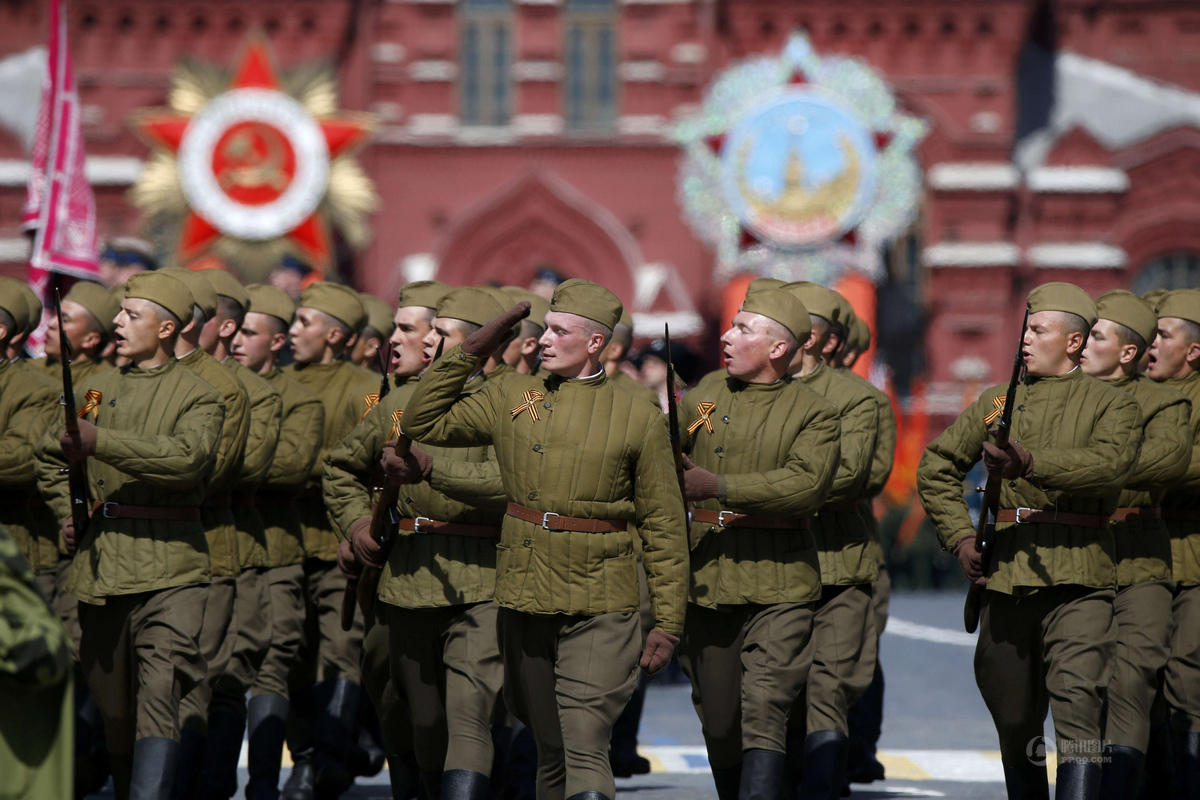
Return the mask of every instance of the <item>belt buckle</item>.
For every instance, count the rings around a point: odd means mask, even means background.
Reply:
[[[733,515],[736,513],[727,510],[723,510],[718,512],[718,523],[717,523],[719,527],[725,527],[726,525],[724,519],[726,514]]]
[[[552,530],[549,526],[548,521],[549,517],[560,517],[561,515],[554,512],[544,512],[542,517],[542,521],[541,526],[546,530]]]
[[[432,522],[432,519],[427,517],[422,516],[418,516],[414,518],[414,526],[413,533],[420,533],[421,520],[424,520],[426,522]]]
[[[1031,512],[1034,510],[1030,507],[1017,507],[1015,514],[1015,522],[1018,524],[1025,524],[1026,520],[1022,519],[1022,512]]]
[[[114,501],[107,501],[102,504],[101,511],[102,517],[106,519],[115,519],[120,518],[115,515],[119,512],[120,504]]]

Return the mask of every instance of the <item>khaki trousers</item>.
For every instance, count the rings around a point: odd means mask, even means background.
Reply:
[[[497,636],[497,603],[488,602],[462,606],[410,609],[380,603],[378,609],[387,621],[392,681],[407,700],[413,748],[418,765],[423,773],[460,769],[490,775],[493,757],[492,726],[504,677]]]
[[[726,606],[714,610],[689,603],[679,651],[680,664],[692,683],[692,701],[701,723],[711,765],[719,770],[740,765],[744,749],[764,749],[784,754],[788,715],[808,676],[810,663],[803,657],[813,629],[813,603],[782,603],[778,604]]]
[[[264,568],[252,567],[244,570],[237,576],[234,607],[234,625],[236,632],[230,658],[223,673],[211,679],[214,692],[236,697],[244,707],[244,695],[252,686],[269,648],[272,624],[272,607]]]
[[[537,800],[560,800],[587,791],[598,791],[606,797],[614,797],[615,787],[608,756],[612,727],[633,693],[639,670],[638,661],[643,641],[638,612],[614,612],[593,616],[571,615],[534,615],[500,607],[498,624],[504,668],[504,699],[509,709],[531,730],[538,750]]]
[[[1169,656],[1171,606],[1172,598],[1171,586],[1164,582],[1149,582],[1131,585],[1118,590],[1114,598],[1113,615],[1116,632],[1111,680],[1108,685],[1108,706],[1104,738],[1109,743],[1133,748],[1143,753],[1147,751],[1151,727],[1150,714],[1158,687],[1159,675]]]
[[[813,616],[812,634],[802,659],[811,663],[807,683],[796,699],[789,717],[789,728],[793,733],[835,730],[847,736],[849,732],[847,716],[849,709],[862,695],[871,683],[877,658],[878,641],[871,612],[872,584],[858,584],[846,586],[825,586]]]
[[[363,686],[376,711],[386,749],[389,754],[405,754],[413,751],[412,727],[406,698],[391,675],[389,644],[390,631],[387,622],[387,614],[380,611],[386,606],[382,603],[376,603],[375,614],[364,622],[365,632],[363,641],[361,671]]]
[[[251,688],[251,695],[270,694],[288,697],[288,674],[298,657],[304,634],[305,610],[305,595],[303,569],[300,564],[268,568],[263,577],[270,610],[270,625],[268,646]]]
[[[71,642],[76,660],[78,660],[81,633],[78,610],[78,598],[66,585],[72,558],[64,558],[59,561],[54,574],[54,590],[52,606],[58,617],[64,624]]]
[[[362,641],[364,631],[362,615],[356,612],[351,631],[343,631],[341,627],[341,607],[347,581],[335,563],[309,558],[304,563],[307,614],[305,643],[302,652],[303,670],[313,678],[304,682],[310,684],[343,677],[355,683],[361,683],[360,665]]]
[[[1114,647],[1113,604],[1114,590],[1075,586],[1048,587],[1020,597],[991,591],[986,592],[974,662],[977,683],[999,734],[1002,757],[1008,767],[1024,767],[1032,741],[1040,739],[1047,709],[1053,716],[1059,759],[1100,760],[1102,751],[1101,717],[1104,694],[1110,682]]]
[[[1170,656],[1166,666],[1164,681],[1164,694],[1170,710],[1172,728],[1178,731],[1200,731],[1200,586],[1179,586],[1175,589],[1171,612]]]
[[[208,710],[212,695],[211,679],[224,673],[231,658],[236,638],[234,611],[236,592],[236,576],[213,576],[211,583],[206,587],[207,599],[198,603],[194,599],[192,606],[185,610],[202,620],[198,634],[199,651],[205,665],[204,680],[184,697],[179,712],[182,726],[206,733]]]
[[[108,597],[105,605],[79,604],[81,667],[92,695],[104,719],[107,745],[111,754],[129,755],[136,739],[158,737],[179,740],[181,724],[180,702],[204,677],[204,661],[197,645],[208,592],[206,585],[191,585],[144,593]]]

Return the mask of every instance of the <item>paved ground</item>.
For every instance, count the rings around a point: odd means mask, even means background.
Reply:
[[[886,679],[885,714],[880,756],[888,774],[886,781],[854,788],[855,798],[941,797],[968,800],[1002,800],[1005,796],[996,739],[990,718],[974,684],[972,665],[974,637],[961,632],[961,593],[915,593],[893,597],[892,617],[882,642],[881,656]],[[655,681],[648,691],[640,739],[642,752],[650,759],[655,770],[648,776],[618,780],[618,795],[637,800],[716,800],[699,726],[690,704],[688,687]],[[355,787],[346,797],[389,799],[384,773]],[[1048,768],[1053,777],[1053,754]]]

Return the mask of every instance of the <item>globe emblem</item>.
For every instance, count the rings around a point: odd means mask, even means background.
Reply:
[[[870,132],[834,101],[808,90],[790,90],[774,95],[753,107],[732,127],[723,144],[721,154],[721,183],[726,202],[747,229],[778,247],[797,249],[816,247],[842,237],[862,220],[874,196],[876,149]]]

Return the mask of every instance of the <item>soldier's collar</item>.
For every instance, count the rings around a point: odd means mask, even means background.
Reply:
[[[1066,381],[1079,379],[1085,375],[1077,364],[1076,366],[1066,373],[1050,376],[1041,376],[1037,377],[1026,375],[1025,380],[1026,385],[1031,385],[1035,383]]]

